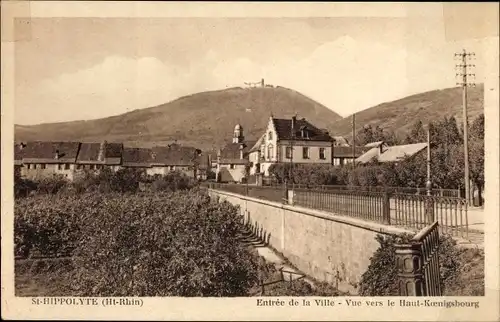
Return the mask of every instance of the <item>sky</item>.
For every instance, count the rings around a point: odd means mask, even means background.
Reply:
[[[326,106],[344,117],[381,103],[425,91],[456,86],[454,53],[464,48],[476,52],[477,62],[481,62],[480,40],[453,40],[446,33],[441,4],[428,5],[426,15],[409,15],[405,17],[322,17],[300,18],[38,18],[31,18],[31,39],[15,44],[15,124],[31,124],[100,118],[162,104],[188,94],[237,86],[244,86],[244,82],[257,82],[263,77],[267,83],[294,89]],[[481,63],[475,63],[477,79],[481,77]]]

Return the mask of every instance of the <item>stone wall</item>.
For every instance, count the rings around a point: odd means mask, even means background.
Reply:
[[[299,269],[305,273],[321,281],[326,281],[335,285],[342,291],[347,291],[353,294],[357,293],[357,284],[368,267],[370,262],[370,258],[379,246],[375,238],[377,234],[397,234],[410,232],[402,229],[319,211],[258,199],[221,191],[209,190],[210,195],[240,206],[241,215],[245,217],[246,222],[250,222],[260,237],[284,255]]]

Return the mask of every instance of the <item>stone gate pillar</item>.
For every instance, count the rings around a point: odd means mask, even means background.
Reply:
[[[423,263],[420,245],[421,244],[416,243],[412,244],[395,244],[396,249],[395,253],[398,276],[399,296],[424,296],[425,282],[422,270],[422,263]]]

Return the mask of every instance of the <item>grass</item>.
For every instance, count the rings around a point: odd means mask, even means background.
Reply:
[[[71,285],[72,279],[70,275],[73,268],[70,260],[66,259],[62,260],[33,260],[28,259],[24,260],[15,260],[15,295],[20,297],[43,296],[72,296],[72,291]]]
[[[455,277],[450,279],[445,282],[444,296],[484,296],[485,288],[484,280],[485,258],[484,250],[478,249],[461,249],[459,256],[460,267]]]

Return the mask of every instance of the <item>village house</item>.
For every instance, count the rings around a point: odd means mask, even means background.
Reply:
[[[249,166],[248,153],[249,149],[256,141],[245,141],[243,133],[243,129],[241,125],[237,124],[234,129],[232,142],[226,145],[223,149],[219,149],[217,155],[216,180],[220,182],[242,182],[248,175],[247,170]]]
[[[110,168],[111,170],[116,171],[119,169],[122,162],[122,158],[123,144],[119,143],[109,143],[106,141],[99,143],[88,143],[84,142],[80,144],[78,155],[76,159],[76,173],[80,174],[87,170],[99,170],[104,168],[105,166]]]
[[[206,156],[202,155],[201,150],[191,147],[184,147],[177,144],[172,144],[165,147],[153,147],[151,151],[151,168],[147,169],[147,174],[152,175],[165,175],[173,171],[179,171],[184,173],[189,176],[202,179],[206,176],[207,162]]]
[[[40,179],[44,177],[50,177],[60,175],[72,180],[75,168],[76,160],[78,154],[80,143],[76,142],[44,142],[36,141],[34,142],[16,144],[14,150],[15,164],[21,176],[30,179]]]
[[[254,146],[250,150],[249,157],[251,164],[250,174],[262,173],[265,176],[269,176],[269,169],[272,164],[291,162],[295,164],[305,163],[324,164],[330,164],[333,162],[332,157],[332,148],[334,140],[326,130],[321,130],[303,118],[298,120],[295,116],[290,119],[282,119],[271,116],[265,132]]]
[[[178,170],[190,176],[201,179],[206,178],[206,171],[210,168],[207,155],[201,155],[201,150],[190,147],[185,147],[174,144],[166,147],[144,148],[137,148],[123,147],[123,143],[109,143],[105,141],[100,143],[60,142],[40,142],[39,141],[15,144],[14,149],[14,162],[15,170],[23,177],[31,179],[38,179],[58,175],[62,175],[70,180],[86,171],[98,171],[106,167],[114,171],[124,168],[132,168],[143,169],[147,175],[165,175],[171,171]]]

